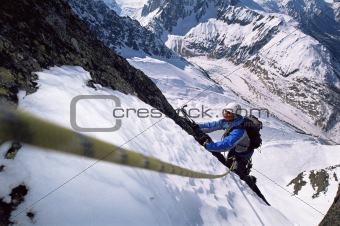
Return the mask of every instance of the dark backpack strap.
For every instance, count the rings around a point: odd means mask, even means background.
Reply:
[[[224,131],[223,136],[222,134],[221,140],[222,140],[227,136],[228,136],[233,129],[237,127],[227,127]]]

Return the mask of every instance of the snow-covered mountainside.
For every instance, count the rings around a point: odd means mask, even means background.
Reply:
[[[128,16],[134,19],[135,18],[141,14],[142,13],[140,13],[143,7],[147,2],[147,0],[106,0],[109,1],[116,1],[120,8],[120,10],[115,12],[119,15],[123,17],[124,16]]]
[[[340,24],[338,20],[338,10],[340,3],[338,2],[327,2],[323,0],[287,0],[274,1],[270,0],[254,0],[258,3],[269,12],[273,12],[282,13],[288,15],[292,17],[299,22],[300,25],[299,28],[316,39],[323,44],[327,46],[330,51],[338,58],[338,63],[340,60]]]
[[[170,175],[117,165],[98,160],[62,154],[23,143],[21,148],[17,142],[7,141],[0,136],[0,225],[184,225],[307,225],[313,226],[319,223],[334,199],[339,171],[339,146],[325,144],[315,137],[297,131],[296,126],[317,135],[319,131],[308,121],[304,121],[303,113],[281,101],[278,96],[266,92],[266,87],[252,77],[248,69],[224,59],[210,59],[204,56],[189,58],[206,70],[175,57],[146,56],[139,51],[132,52],[130,47],[124,48],[124,53],[137,54],[144,56],[126,59],[117,55],[94,37],[85,23],[76,17],[65,0],[15,0],[1,2],[0,19],[0,130],[3,135],[3,124],[10,125],[2,103],[10,102],[20,110],[70,129],[70,101],[80,95],[110,95],[120,99],[119,118],[122,123],[120,129],[114,132],[81,133],[75,137],[83,142],[84,151],[88,150],[89,145],[82,135],[89,135],[124,148],[130,149],[194,171],[216,174],[224,173],[227,169],[222,165],[190,135],[190,127],[176,114],[175,109],[186,104],[194,113],[193,118],[198,122],[214,121],[221,118],[222,109],[231,101],[238,101],[244,109],[253,109],[261,105],[267,106],[271,113],[279,113],[284,122],[273,114],[259,116],[265,127],[261,130],[263,145],[253,156],[253,166],[251,174],[257,177],[257,184],[271,205],[267,206],[237,175],[231,173],[221,179],[207,180]],[[106,100],[88,99],[78,101],[76,120],[79,126],[89,128],[108,128],[117,123],[114,113],[117,104]],[[310,186],[303,186],[294,197],[294,185],[287,185],[302,172],[303,181],[309,182],[305,174],[313,175]],[[21,119],[12,131],[23,130],[28,141],[37,138]],[[215,141],[220,140],[223,130],[210,134]],[[324,183],[314,183],[327,177],[322,168],[329,176],[327,189]],[[250,99],[255,91],[267,95],[256,99]],[[61,141],[58,145],[70,147],[67,143]],[[258,8],[257,4],[249,4],[249,7]],[[232,75],[223,80],[225,74]],[[320,188],[319,195],[313,195]]]
[[[257,177],[259,186],[273,207],[268,207],[233,173],[221,179],[211,180],[191,179],[124,167],[104,162],[55,153],[24,144],[14,159],[0,159],[1,170],[0,175],[0,197],[4,197],[3,201],[10,203],[15,199],[9,195],[11,190],[24,182],[29,189],[22,202],[11,214],[11,221],[18,225],[212,225],[318,225],[330,205],[335,193],[333,182],[327,192],[322,194],[322,199],[315,199],[301,192],[295,198],[287,185],[299,172],[323,168],[337,164],[339,157],[338,146],[321,145],[312,137],[296,133],[293,128],[273,117],[262,117],[264,128],[261,133],[264,141],[261,151],[254,154],[252,174]],[[193,139],[171,120],[167,117],[160,121],[152,116],[140,118],[131,113],[122,120],[122,127],[114,133],[92,133],[88,134],[108,142],[143,153],[180,166],[201,172],[206,172],[214,174],[223,173],[226,169]],[[85,85],[91,80],[91,75],[80,67],[63,66],[37,72],[39,89],[36,93],[27,95],[23,92],[19,93],[19,109],[27,111],[44,119],[69,128],[70,100],[78,95],[113,95],[121,99],[122,109],[148,109],[151,113],[152,107],[142,102],[138,98],[94,84],[95,89]],[[175,108],[186,103],[192,109],[212,109],[205,114],[201,112],[196,122],[209,121],[221,117],[221,111],[227,102],[238,101],[244,109],[254,107],[229,90],[219,86],[207,78],[196,68],[189,65],[183,66],[180,61],[170,63],[151,58],[133,58],[129,62],[151,77]],[[115,123],[115,118],[111,116],[116,104],[107,101],[83,100],[77,104],[77,108],[82,110],[77,115],[78,124],[84,127],[108,127]],[[0,146],[0,152],[3,157],[10,146],[9,141]],[[220,139],[222,131],[211,134],[214,140]]]
[[[169,49],[152,33],[140,25],[139,22],[128,17],[121,17],[116,13],[117,9],[112,9],[112,8],[107,0],[105,5],[104,0],[68,0],[69,4],[77,15],[85,21],[87,22],[91,30],[96,36],[100,40],[109,47],[125,57],[138,55],[142,56],[143,54],[163,56],[168,58],[172,56],[173,52]]]
[[[329,145],[320,145],[316,138],[302,134],[294,127],[300,123],[296,121],[300,116],[296,110],[287,109],[287,114],[291,110],[290,116],[292,120],[290,125],[279,120],[275,117],[267,117],[262,111],[261,119],[264,123],[264,131],[262,131],[264,143],[259,152],[255,153],[253,157],[254,164],[252,174],[256,176],[261,190],[274,206],[284,213],[295,225],[317,225],[324,216],[334,198],[339,182],[339,168],[338,164],[340,151],[339,146]],[[134,58],[129,60],[131,64],[151,77],[174,107],[188,104],[189,108],[198,109],[211,109],[208,116],[202,119],[201,114],[194,120],[204,122],[212,120],[220,115],[220,111],[231,99],[240,102],[245,109],[254,108],[255,102],[248,103],[243,96],[236,95],[233,91],[223,84],[221,86],[208,82],[200,72],[189,68],[182,71],[172,65],[158,60]],[[294,198],[294,187],[288,184],[303,171],[311,172],[316,169],[329,172],[327,188],[323,189],[322,182],[317,179],[306,180],[306,184]],[[276,100],[262,100],[273,104],[270,109],[280,109],[284,113],[283,104]],[[195,58],[196,63],[202,65],[209,63],[206,58]],[[225,68],[214,66],[216,75],[225,73]],[[217,140],[221,139],[221,132],[212,134],[213,139]],[[227,66],[232,72],[238,68],[230,62]],[[247,85],[239,82],[240,89],[247,90]],[[318,187],[322,190],[319,196],[312,196],[317,193]],[[226,64],[216,60],[215,65]],[[209,70],[209,75],[217,76]],[[253,223],[257,226],[262,224]],[[331,168],[331,172],[326,168]],[[187,71],[189,74],[183,73]]]
[[[325,136],[334,141],[339,142],[340,124],[339,116],[340,96],[340,66],[326,47],[316,40],[299,29],[299,23],[287,15],[275,13],[267,13],[260,5],[250,1],[217,1],[213,0],[179,1],[166,0],[162,1],[150,0],[149,5],[144,7],[142,16],[139,20],[142,24],[164,40],[168,46],[188,58],[192,57],[203,56],[207,57],[206,62],[210,59],[221,59],[227,62],[217,65],[222,67],[230,61],[244,69],[244,74],[238,76],[246,83],[252,95],[240,93],[248,97],[248,101],[265,98],[268,94],[275,97],[281,102],[285,103],[285,108],[294,108],[301,112],[301,120],[317,126],[320,131],[313,134],[319,136],[321,131]],[[221,75],[229,78],[231,82],[237,83],[228,72]],[[200,65],[204,70],[212,69]],[[263,88],[255,89],[257,85]],[[281,113],[276,111],[279,118]],[[237,93],[240,89],[234,89]],[[262,101],[258,101],[261,107]],[[285,115],[286,120],[290,116]]]
[[[317,225],[327,210],[335,193],[333,188],[323,196],[322,201],[303,196],[299,199],[291,196],[286,186],[298,172],[335,165],[340,153],[336,151],[336,147],[320,145],[311,137],[295,133],[291,127],[272,117],[261,118],[265,126],[262,135],[265,142],[260,152],[255,153],[253,163],[259,186],[273,207],[268,207],[233,173],[221,179],[213,180],[200,180],[160,174],[143,170],[126,168],[103,162],[53,153],[49,151],[26,145],[21,148],[13,160],[0,158],[0,163],[3,167],[0,177],[2,188],[0,193],[6,203],[13,199],[8,195],[11,188],[16,187],[24,181],[29,189],[22,203],[12,212],[11,221],[18,225],[44,225],[48,224],[63,225],[104,225],[108,224],[131,225],[254,225]],[[226,170],[221,164],[170,119],[166,118],[159,122],[159,118],[148,117],[138,118],[136,114],[131,114],[124,118],[120,129],[113,133],[90,133],[90,135],[129,149],[137,151],[189,169],[217,174]],[[45,119],[70,128],[69,119],[69,103],[75,95],[114,95],[120,99],[124,109],[153,109],[135,97],[95,85],[96,89],[85,86],[92,76],[80,67],[53,67],[55,68],[36,73],[39,77],[38,83],[40,88],[36,93],[25,96],[24,91],[19,94],[19,109],[27,111]],[[152,78],[175,107],[188,103],[190,108],[211,108],[209,114],[218,117],[226,102],[237,100],[246,108],[253,107],[229,91],[217,86],[194,67],[171,64],[151,58],[135,58],[129,62],[141,69]],[[77,108],[82,109],[77,116],[77,120],[82,127],[106,127],[115,123],[115,119],[111,114],[116,105],[106,101],[84,100],[78,103]],[[7,142],[0,147],[1,157],[8,149],[11,143]],[[196,121],[214,120],[212,118],[202,115]],[[222,134],[216,133],[211,137],[218,140]],[[214,89],[207,89],[211,85]]]

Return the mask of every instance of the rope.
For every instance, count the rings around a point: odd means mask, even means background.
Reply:
[[[226,173],[227,174],[234,170],[236,167],[236,159],[237,158],[233,157],[233,161],[231,166]]]
[[[110,162],[131,167],[140,168],[162,173],[177,175],[185,177],[207,179],[214,179],[223,177],[229,173],[230,171],[220,175],[213,175],[194,171],[171,164],[127,149],[122,148],[95,138],[83,135],[62,127],[43,120],[26,113],[7,109],[3,106],[0,106],[0,141],[12,140],[21,142],[57,151]]]

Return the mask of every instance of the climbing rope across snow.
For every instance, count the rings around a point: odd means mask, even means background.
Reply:
[[[176,175],[193,178],[210,179],[221,178],[228,174],[230,170],[223,174],[219,175],[214,175],[193,171],[179,166],[164,162],[155,158],[148,156],[102,141],[98,139],[80,134],[73,131],[38,118],[27,113],[12,110],[0,105],[0,141],[9,141],[7,140],[17,141],[61,152],[92,158],[101,161],[106,161],[127,166],[145,169],[163,173]]]

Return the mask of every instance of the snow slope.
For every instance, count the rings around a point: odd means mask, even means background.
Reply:
[[[267,106],[271,114],[268,119],[262,112],[261,119],[264,124],[263,135],[264,143],[260,151],[255,153],[253,157],[253,173],[258,179],[258,184],[269,202],[283,213],[296,225],[317,225],[321,220],[331,204],[335,196],[339,181],[331,180],[327,193],[313,199],[313,188],[303,188],[297,197],[293,197],[294,188],[287,186],[290,181],[302,172],[316,169],[320,169],[339,164],[340,160],[340,145],[333,146],[323,145],[311,136],[301,134],[294,126],[300,125],[306,128],[314,129],[308,122],[300,122],[301,113],[295,109],[290,109],[284,104],[269,95],[259,100],[249,103],[244,100],[250,98],[242,95],[238,96],[241,92],[245,95],[250,93],[246,84],[234,80],[246,73],[231,63],[221,60],[214,60],[201,57],[189,59],[201,66],[211,65],[205,68],[211,78],[217,81],[223,81],[218,84],[205,81],[200,78],[200,74],[191,67],[186,68],[189,74],[179,73],[174,66],[170,66],[164,63],[162,71],[154,66],[156,60],[135,58],[129,61],[134,66],[142,70],[153,79],[174,107],[186,104],[190,107],[200,109],[203,104],[204,109],[211,108],[210,114],[213,118],[208,117],[204,118],[198,117],[195,121],[212,121],[216,116],[221,117],[221,111],[227,103],[233,100],[240,102],[243,107],[247,109],[258,106]],[[290,124],[282,122],[272,115],[280,112],[287,115],[286,120]],[[173,80],[182,81],[180,87],[174,86],[169,77]],[[219,140],[222,134],[216,132],[213,136],[214,140]],[[336,175],[340,174],[340,169],[336,168]],[[197,80],[200,81],[201,87],[197,87]],[[175,72],[175,75],[170,76],[169,71]],[[221,79],[223,75],[228,75],[233,77],[228,77]],[[230,90],[241,91],[236,94]],[[233,85],[232,89],[227,88]]]
[[[259,186],[273,207],[268,207],[233,173],[221,179],[211,180],[192,179],[124,167],[113,164],[51,152],[27,145],[23,146],[14,160],[0,159],[0,165],[6,166],[0,176],[0,195],[8,202],[12,199],[8,196],[11,188],[23,183],[28,187],[29,191],[24,201],[12,215],[12,220],[18,225],[286,225],[317,225],[329,207],[335,194],[333,190],[315,201],[308,197],[303,197],[306,203],[293,197],[279,186],[285,187],[291,179],[304,170],[327,167],[339,163],[340,155],[338,146],[323,146],[311,137],[295,133],[294,129],[272,117],[262,119],[265,125],[263,132],[264,144],[261,153],[256,152],[253,161]],[[134,150],[189,169],[216,174],[225,172],[225,168],[178,126],[166,117],[161,119],[153,117],[139,118],[132,112],[123,119],[122,126],[118,131],[111,133],[88,133],[88,134],[120,146]],[[195,67],[179,61],[167,63],[158,59],[146,58],[132,58],[129,62],[150,76],[175,108],[187,103],[189,108],[208,109],[209,116],[195,118],[196,121],[209,121],[220,117],[221,109],[230,101],[235,100],[240,102],[243,107],[248,108],[252,106],[227,89],[217,85],[203,74]],[[86,81],[90,79],[90,74],[79,67],[64,66],[55,67],[37,73],[39,88],[35,94],[27,95],[21,92],[19,98],[19,109],[69,128],[70,101],[77,95],[114,95],[120,99],[123,109],[152,109],[135,97],[98,86],[94,89],[86,86]],[[77,105],[77,124],[83,127],[110,127],[116,123],[112,113],[116,106],[110,101],[80,100]],[[11,144],[7,142],[0,147],[1,157]],[[32,221],[25,215],[29,212],[35,214]],[[218,141],[221,134],[216,132],[212,137]],[[258,172],[263,173],[275,183],[262,176]],[[195,111],[201,115],[203,111]]]

